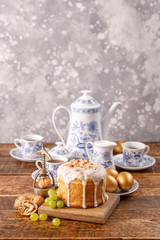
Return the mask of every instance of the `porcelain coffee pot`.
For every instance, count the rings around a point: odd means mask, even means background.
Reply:
[[[65,146],[65,142],[56,126],[55,121],[55,115],[58,110],[63,108],[68,112],[70,121],[70,127],[68,137],[66,144],[66,149],[73,154],[75,158],[87,158],[88,156],[86,152],[85,145],[88,141],[94,142],[103,139],[107,139],[109,122],[114,112],[121,103],[116,101],[105,114],[103,118],[101,118],[100,111],[101,106],[94,98],[89,95],[90,91],[88,90],[81,91],[83,95],[76,100],[76,101],[71,104],[71,111],[64,106],[58,106],[54,111],[52,117],[53,125],[58,135]]]

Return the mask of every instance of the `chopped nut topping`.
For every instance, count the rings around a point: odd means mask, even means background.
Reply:
[[[75,171],[78,171],[80,169],[89,169],[93,168],[95,171],[98,167],[98,163],[93,163],[88,160],[84,159],[74,159],[64,165],[65,166],[70,166],[68,167],[74,168]]]

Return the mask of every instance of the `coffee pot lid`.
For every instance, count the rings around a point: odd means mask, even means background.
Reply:
[[[101,106],[93,97],[88,94],[88,93],[92,92],[89,90],[82,90],[81,93],[84,94],[80,97],[73,103],[72,104],[71,106],[75,108],[99,108]]]

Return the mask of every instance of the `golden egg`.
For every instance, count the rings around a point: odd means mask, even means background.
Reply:
[[[131,173],[127,172],[122,172],[118,174],[117,178],[118,184],[120,189],[124,191],[128,191],[133,185],[134,179]]]
[[[106,170],[106,174],[109,175],[114,176],[112,177],[117,178],[118,175],[118,171],[112,168],[107,168]]]
[[[113,152],[116,156],[116,154],[121,154],[123,151],[122,144],[124,143],[121,141],[117,141],[114,143],[118,144],[113,148]]]
[[[106,191],[109,192],[115,192],[116,191],[118,187],[118,183],[116,179],[112,176],[111,175],[107,175],[106,178]]]

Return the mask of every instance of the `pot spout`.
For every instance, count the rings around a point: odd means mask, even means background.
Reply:
[[[108,132],[109,124],[110,120],[113,115],[113,114],[120,105],[122,105],[121,102],[116,102],[112,104],[112,105],[109,109],[105,114],[102,119],[102,124],[101,122],[102,126],[102,139],[103,139],[107,140],[108,138]]]

